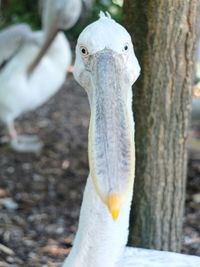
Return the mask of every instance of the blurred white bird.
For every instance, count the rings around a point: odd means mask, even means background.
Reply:
[[[88,95],[91,111],[88,146],[90,172],[83,198],[78,229],[72,250],[64,263],[63,267],[178,267],[195,267],[200,266],[200,257],[190,256],[167,252],[126,247],[128,232],[130,207],[132,198],[135,166],[134,123],[132,109],[132,85],[140,75],[140,67],[134,52],[131,37],[124,28],[109,17],[102,14],[100,19],[87,27],[81,34],[77,42],[74,75],[79,84],[84,87]]]
[[[71,62],[71,52],[69,44],[64,34],[59,30],[65,30],[70,28],[75,24],[79,17],[82,5],[80,0],[42,0],[42,13],[43,31],[33,32],[27,25],[19,25],[10,27],[4,30],[0,34],[0,119],[7,127],[11,141],[11,147],[15,150],[21,152],[36,152],[41,149],[42,144],[36,136],[17,135],[14,125],[14,121],[17,117],[26,112],[35,109],[44,103],[59,90],[66,77],[67,69]]]

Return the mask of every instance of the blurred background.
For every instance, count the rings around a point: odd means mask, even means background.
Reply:
[[[34,30],[41,29],[41,19],[40,15],[38,11],[39,10],[41,11],[40,7],[40,3],[37,1],[24,0],[20,1],[14,0],[1,0],[0,29],[1,29],[9,25],[24,22],[29,24]],[[122,20],[122,10],[123,0],[87,0],[83,1],[84,9],[81,15],[80,19],[81,23],[77,23],[77,25],[67,33],[69,38],[73,40],[77,38],[79,34],[83,29],[83,28],[91,22],[97,19],[100,11],[107,11],[111,14],[113,18],[119,22],[123,21]]]
[[[74,80],[73,75],[68,73],[68,77],[61,89],[46,103],[32,112],[25,113],[16,120],[16,128],[19,133],[37,134],[44,143],[44,147],[40,153],[17,153],[10,148],[6,129],[1,124],[0,137],[0,261],[0,267],[19,266],[37,267],[41,266],[56,267],[60,265],[72,246],[72,241],[76,232],[80,206],[85,182],[88,174],[87,143],[87,136],[89,120],[89,107],[86,93]],[[186,204],[182,242],[183,247],[182,251],[187,254],[200,255],[200,181],[199,110],[199,90],[197,80],[193,95],[197,97],[196,110],[191,121],[190,134]],[[41,6],[39,2],[30,0],[0,0],[0,31],[11,25],[21,23],[27,23],[35,31],[40,30],[42,26],[41,19]],[[73,58],[75,44],[78,36],[85,26],[97,19],[100,10],[108,11],[114,19],[121,23],[123,22],[123,14],[122,10],[123,0],[84,0],[84,8],[76,25],[65,32],[72,48]]]

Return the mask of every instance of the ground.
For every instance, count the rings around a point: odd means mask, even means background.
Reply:
[[[0,267],[60,267],[63,260],[69,252],[76,231],[80,205],[85,182],[88,174],[87,143],[87,135],[89,119],[89,109],[87,97],[83,89],[78,86],[71,76],[55,97],[50,100],[47,104],[17,121],[17,127],[20,132],[38,134],[45,144],[42,153],[37,155],[14,153],[6,143],[6,138],[2,139],[0,165]],[[183,236],[183,253],[200,255],[200,211],[199,207],[200,199],[200,160],[190,160],[187,189],[186,212]],[[2,128],[0,134],[2,138],[6,132]]]

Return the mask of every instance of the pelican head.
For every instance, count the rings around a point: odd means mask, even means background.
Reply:
[[[79,17],[81,12],[82,4],[81,0],[42,0],[43,18],[43,24],[44,28],[50,31],[51,30],[52,31],[53,29],[64,30],[70,29],[77,21]]]
[[[86,91],[88,95],[91,111],[91,115],[89,131],[89,158],[90,172],[96,192],[100,198],[107,206],[114,220],[116,220],[119,214],[121,207],[126,200],[133,185],[135,159],[134,150],[133,122],[131,106],[131,91],[131,87],[138,77],[140,72],[140,67],[134,52],[130,36],[126,30],[112,19],[102,13],[100,19],[86,27],[84,31],[80,34],[76,48],[76,57],[74,73],[75,78]]]
[[[28,76],[30,76],[33,72],[45,54],[57,35],[59,31],[63,30],[67,30],[74,26],[78,19],[80,15],[82,7],[82,3],[81,0],[40,0],[40,8],[42,11],[42,18],[44,31],[45,35],[45,39],[44,43],[35,59],[28,68],[27,71]]]

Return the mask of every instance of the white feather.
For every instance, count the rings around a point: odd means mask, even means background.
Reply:
[[[57,92],[65,80],[67,69],[71,61],[71,51],[68,42],[62,32],[56,38],[54,42],[30,78],[27,77],[27,68],[31,63],[38,53],[40,49],[40,45],[34,44],[25,44],[15,56],[0,72],[0,119],[7,124],[23,113],[36,108],[46,102],[51,96]],[[33,33],[38,42],[42,45],[44,38],[43,32],[36,33]]]
[[[20,49],[23,44],[28,43],[34,42],[34,38],[32,38],[32,31],[30,27],[28,25],[24,24],[20,24],[12,26],[11,26],[0,32],[0,67],[3,62],[8,60]]]

